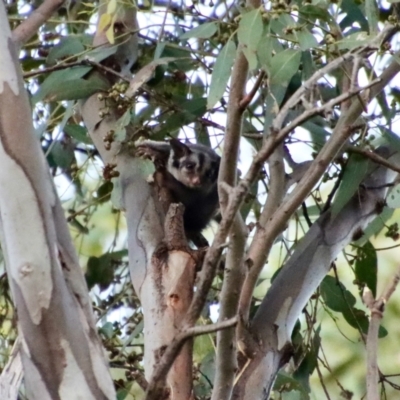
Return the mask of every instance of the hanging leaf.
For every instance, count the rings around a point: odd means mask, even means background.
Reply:
[[[267,70],[269,69],[271,60],[272,60],[273,49],[274,43],[272,43],[278,39],[274,38],[271,38],[268,34],[262,38],[257,49],[257,54],[261,67]]]
[[[365,0],[365,12],[369,27],[369,31],[370,35],[377,34],[378,32],[379,11],[375,0]]]
[[[58,167],[64,170],[70,170],[71,164],[76,162],[75,158],[74,149],[72,143],[66,143],[59,141],[55,141],[57,142],[53,142],[50,153],[47,157],[50,165],[54,164]]]
[[[127,256],[127,250],[123,250],[104,254],[99,257],[90,257],[87,264],[86,274],[85,275],[88,287],[91,288],[97,283],[103,291],[105,289],[110,285],[113,280],[114,276],[114,271],[116,263],[120,263],[123,258]]]
[[[340,27],[344,32],[348,28],[354,28],[354,25],[359,25],[361,28],[361,30],[367,32],[369,27],[366,18],[358,5],[355,0],[342,0],[341,4],[343,11],[346,15],[340,22]]]
[[[355,272],[356,278],[359,283],[367,286],[371,291],[375,299],[376,296],[377,278],[377,257],[376,250],[370,242],[367,242],[365,245],[357,250],[357,258],[355,264]]]
[[[49,65],[55,65],[56,61],[65,57],[72,56],[76,56],[76,55],[85,51],[85,47],[79,37],[73,36],[71,37],[65,37],[61,38],[60,42],[50,50],[46,62]]]
[[[305,51],[310,49],[313,48],[318,47],[318,42],[314,35],[307,29],[304,26],[301,30],[296,32],[296,37],[299,43],[301,50]]]
[[[355,297],[345,288],[343,284],[339,282],[333,277],[329,275],[325,277],[320,286],[321,295],[327,306],[334,311],[343,312],[351,307],[355,305],[356,301]]]
[[[364,231],[363,236],[354,243],[359,246],[363,246],[372,236],[376,236],[386,226],[386,222],[393,216],[394,209],[388,207],[384,207],[382,212],[370,223]]]
[[[69,124],[64,127],[64,132],[76,140],[80,143],[89,144],[93,144],[93,143],[91,139],[88,135],[87,129],[85,127],[75,124]]]
[[[299,12],[302,17],[306,18],[309,20],[314,20],[319,19],[322,21],[326,22],[330,22],[332,21],[332,17],[329,13],[327,9],[327,7],[328,3],[322,2],[318,2],[318,4],[314,4],[302,3],[305,4],[300,7]]]
[[[368,330],[369,322],[368,318],[365,312],[362,310],[355,308],[347,308],[349,309],[343,311],[342,315],[343,315],[347,323],[354,328],[361,331],[362,333],[367,334]]]
[[[289,83],[291,79],[299,69],[301,58],[301,51],[299,50],[287,49],[279,53],[274,56],[271,61],[269,73],[269,83],[272,84],[284,85]]]
[[[206,23],[202,24],[195,28],[190,30],[191,31],[186,32],[180,36],[180,40],[185,40],[191,38],[195,38],[206,39],[211,37],[217,32],[218,28],[218,26],[216,22],[209,22],[211,23]]]
[[[243,52],[249,64],[249,69],[251,70],[256,69],[257,65],[257,49],[260,41],[263,34],[263,23],[261,15],[260,9],[253,9],[247,13],[243,14],[239,24],[238,33],[239,44],[241,45],[241,49]]]
[[[110,200],[112,191],[114,186],[112,182],[110,181],[106,181],[97,189],[96,194],[96,199],[97,203],[102,203],[106,202]]]
[[[233,40],[229,40],[225,45],[222,50],[218,56],[213,70],[210,88],[210,90],[207,101],[207,109],[211,109],[216,103],[223,95],[230,77],[231,71],[234,61],[236,53],[236,46]]]
[[[49,89],[44,99],[44,100],[49,101],[74,100],[86,98],[97,92],[102,91],[106,91],[108,87],[104,80],[94,76],[87,80],[83,79],[77,79],[57,82],[53,87]]]
[[[360,31],[349,35],[343,39],[339,41],[335,42],[338,49],[343,50],[351,50],[357,48],[366,44],[370,42],[371,41],[371,37],[367,34],[367,32]]]
[[[357,154],[352,154],[346,166],[342,181],[339,188],[334,201],[331,212],[333,216],[337,215],[343,208],[357,191],[368,170],[368,160],[364,156]]]
[[[33,95],[32,101],[35,105],[38,102],[42,101],[46,98],[49,97],[50,93],[54,93],[54,88],[61,82],[72,81],[82,77],[88,73],[93,67],[84,67],[79,67],[69,68],[64,70],[52,72],[44,81],[41,85],[38,91]]]
[[[238,37],[239,43],[253,50],[256,50],[263,33],[263,23],[261,15],[260,9],[254,9],[242,15],[242,17],[239,23],[238,33]]]
[[[299,394],[294,398],[301,400],[309,400],[309,397],[307,391],[301,383],[296,379],[290,376],[288,373],[281,370],[277,375],[277,377],[274,383],[274,391],[281,393],[285,392],[289,392]]]

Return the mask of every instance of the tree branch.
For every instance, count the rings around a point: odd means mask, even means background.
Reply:
[[[153,375],[149,382],[145,399],[148,400],[159,400],[164,387],[164,383],[169,370],[177,355],[184,344],[187,340],[193,337],[214,332],[221,330],[230,328],[236,325],[237,321],[237,316],[224,321],[209,325],[189,327],[179,334],[176,337],[166,349],[161,360],[154,371]]]
[[[380,298],[376,300],[373,299],[371,291],[366,288],[363,297],[364,302],[370,310],[371,316],[367,337],[366,347],[367,355],[367,376],[366,380],[367,392],[367,400],[380,400],[378,382],[379,384],[379,371],[377,362],[378,354],[378,337],[380,325],[386,305],[400,282],[400,266],[399,266],[391,281],[383,292]]]
[[[45,0],[39,7],[30,14],[28,18],[15,28],[12,34],[13,35],[13,39],[18,47],[27,42],[30,38],[36,34],[38,29],[43,25],[64,2],[66,0]]]

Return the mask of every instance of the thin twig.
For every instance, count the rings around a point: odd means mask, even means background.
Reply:
[[[122,80],[128,82],[130,81],[127,77],[120,74],[114,70],[99,63],[89,59],[83,59],[83,60],[67,63],[62,63],[42,69],[31,71],[23,74],[24,79],[31,78],[31,77],[56,71],[76,67],[88,66],[93,66],[98,68],[106,72],[118,77]]]
[[[258,76],[256,81],[253,87],[249,93],[243,97],[239,104],[239,106],[242,110],[246,109],[254,97],[258,90],[263,80],[265,75],[265,71],[261,71]]]
[[[351,60],[355,57],[359,57],[365,53],[371,51],[372,47],[372,44],[367,44],[359,48],[351,51],[335,59],[322,68],[315,72],[289,99],[281,109],[274,121],[273,128],[276,130],[280,130],[289,112],[302,98],[305,93],[310,90],[324,76],[337,68],[345,62]],[[393,30],[393,26],[388,24],[379,35],[375,38],[374,42],[377,43],[376,48],[380,46],[382,41],[388,33]]]
[[[359,93],[376,85],[380,83],[380,78],[374,80],[368,84],[360,88],[354,89],[340,95],[319,107],[314,108],[306,110],[300,115],[296,118],[288,125],[284,128],[280,130],[277,136],[277,139],[283,140],[288,134],[301,124],[316,115],[322,114],[330,110],[335,106],[338,105],[351,98],[358,95]]]

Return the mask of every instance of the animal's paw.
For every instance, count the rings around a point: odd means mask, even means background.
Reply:
[[[150,159],[153,161],[156,159],[160,152],[156,150],[148,145],[144,142],[140,143],[142,144],[137,145],[135,154],[139,157],[144,158]]]

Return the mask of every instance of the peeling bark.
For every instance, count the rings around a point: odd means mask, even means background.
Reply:
[[[61,208],[40,145],[34,135],[30,107],[23,83],[5,13],[4,4],[0,4],[0,24],[2,31],[0,35],[0,64],[5,67],[1,69],[0,84],[0,182],[2,189],[0,195],[0,235],[12,294],[18,313],[18,327],[21,343],[21,357],[24,370],[27,395],[31,399],[69,399],[77,397],[99,399],[115,399],[115,391],[104,357],[103,350],[91,316],[88,294],[83,290],[85,283],[69,238],[65,219],[58,218],[56,225],[54,217],[59,214]],[[64,278],[63,269],[67,264],[70,269],[69,280]],[[62,246],[57,240],[62,237]]]

